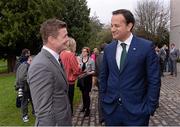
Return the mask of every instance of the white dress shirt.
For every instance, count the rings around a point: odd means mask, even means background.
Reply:
[[[46,50],[51,54],[52,54],[55,59],[56,59],[59,64],[60,64],[59,61],[59,54],[54,51],[46,46],[44,45],[42,48]]]
[[[122,51],[123,50],[121,44],[121,43],[125,43],[126,45],[126,51],[128,52],[131,42],[133,37],[132,32],[129,37],[126,39],[128,40],[126,40],[123,42],[122,42],[118,40],[118,42],[116,52],[116,60],[118,68],[120,69],[120,62]]]

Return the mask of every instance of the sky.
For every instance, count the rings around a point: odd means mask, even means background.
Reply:
[[[94,15],[98,16],[101,23],[106,24],[110,24],[111,21],[112,11],[119,9],[127,9],[131,11],[133,13],[137,5],[137,2],[140,0],[87,0],[87,4],[89,8],[91,8],[90,16],[94,16]],[[163,3],[168,3],[166,2],[170,0],[160,0],[162,1],[166,1]]]

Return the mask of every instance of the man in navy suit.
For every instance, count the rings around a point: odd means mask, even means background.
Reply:
[[[112,42],[105,47],[102,66],[100,74],[100,97],[104,116],[105,120],[105,124],[109,126],[120,126],[130,125],[137,126],[142,125],[147,126],[149,123],[150,114],[152,116],[156,109],[158,103],[160,90],[160,71],[159,67],[158,58],[155,52],[154,48],[153,43],[147,40],[134,36],[131,32],[133,28],[135,21],[133,14],[129,10],[121,9],[113,12],[111,23],[111,30],[113,38]]]

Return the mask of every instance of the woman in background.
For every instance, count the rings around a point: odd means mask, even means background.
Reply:
[[[81,56],[79,60],[81,68],[83,72],[83,74],[79,76],[78,85],[79,86],[82,93],[83,103],[83,107],[81,111],[81,112],[85,112],[84,117],[89,116],[90,112],[90,99],[89,92],[91,91],[92,85],[92,76],[95,72],[95,64],[93,60],[91,59],[89,55],[90,51],[88,47],[84,47],[83,49],[82,47],[82,52]]]
[[[75,82],[79,74],[81,74],[81,69],[79,64],[77,60],[77,57],[75,56],[76,46],[76,42],[73,38],[69,38],[69,41],[68,41],[66,50],[62,51],[60,54],[60,58],[64,67],[67,77],[69,86],[69,91],[68,91],[70,104],[71,106],[71,110],[73,116],[73,104],[74,92],[74,88]]]

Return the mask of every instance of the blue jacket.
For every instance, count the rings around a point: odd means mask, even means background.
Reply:
[[[111,114],[115,110],[119,103],[120,103],[127,109],[129,113],[136,115],[152,115],[154,112],[159,99],[160,86],[161,82],[159,69],[159,65],[158,58],[154,50],[153,44],[149,41],[135,36],[133,36],[123,68],[121,73],[118,67],[116,61],[116,55],[117,41],[113,40],[110,44],[105,47],[102,66],[100,74],[100,98],[102,105],[103,111],[107,114]]]

